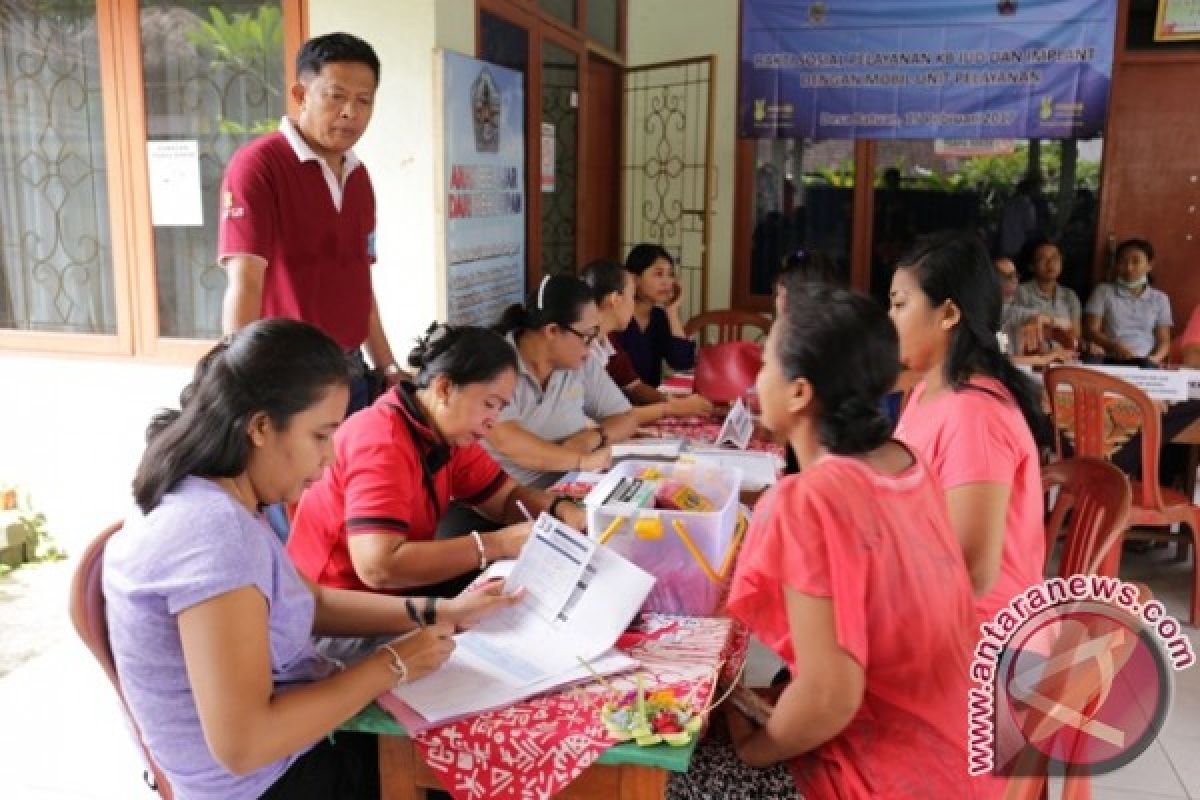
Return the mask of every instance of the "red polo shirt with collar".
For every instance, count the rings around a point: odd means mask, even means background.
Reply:
[[[373,189],[365,167],[360,164],[346,177],[341,210],[337,210],[318,161],[301,161],[283,133],[276,132],[259,138],[237,151],[226,168],[220,198],[218,238],[218,257],[246,254],[259,256],[266,261],[261,316],[290,318],[309,322],[330,335],[346,350],[357,349],[366,339],[372,299],[370,268],[375,259],[374,244],[376,210]]]
[[[484,502],[505,484],[508,476],[477,442],[466,447],[447,447],[422,418],[411,394],[411,385],[404,385],[380,397],[373,405],[349,417],[335,433],[335,462],[300,500],[286,548],[300,572],[321,585],[370,591],[359,577],[349,556],[348,537],[357,533],[393,534],[411,541],[433,541],[439,519],[454,499],[473,506]],[[411,588],[388,593],[411,593]]]

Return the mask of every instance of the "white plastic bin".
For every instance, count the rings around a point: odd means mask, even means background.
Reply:
[[[706,617],[714,612],[723,596],[732,564],[731,554],[738,522],[741,469],[721,468],[699,463],[670,463],[628,460],[617,464],[585,498],[590,536],[600,539],[616,519],[625,519],[606,544],[642,568],[655,575],[657,580],[644,606],[647,610]],[[677,481],[693,488],[712,502],[715,510],[710,512],[681,511],[640,508],[628,503],[605,503],[623,478],[642,478],[648,469],[656,470],[661,480]],[[656,520],[661,536],[645,539],[636,532],[638,520]],[[675,522],[679,522],[698,553],[694,555],[679,533]]]

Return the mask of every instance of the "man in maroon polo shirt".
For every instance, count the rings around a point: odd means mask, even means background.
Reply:
[[[223,305],[223,329],[229,333],[261,317],[285,317],[311,322],[336,340],[347,353],[356,372],[348,413],[367,405],[366,369],[360,350],[364,345],[372,364],[393,384],[405,375],[395,361],[380,320],[371,280],[371,266],[375,260],[376,209],[373,189],[366,170],[352,150],[370,122],[380,70],[379,59],[368,42],[341,32],[307,40],[296,57],[297,82],[290,89],[299,111],[294,121],[284,117],[278,130],[244,146],[231,158],[222,185],[218,250],[229,279]]]

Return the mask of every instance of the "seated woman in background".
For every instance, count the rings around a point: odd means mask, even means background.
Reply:
[[[641,424],[651,423],[668,416],[707,415],[713,411],[712,403],[699,394],[683,396],[665,394],[643,382],[634,369],[627,353],[620,349],[619,334],[627,328],[634,312],[636,284],[634,275],[615,262],[604,260],[590,262],[584,269],[581,276],[591,289],[599,312],[601,335],[596,344],[596,356],[605,362],[608,374],[634,405],[634,412]]]
[[[624,267],[636,277],[635,307],[632,320],[618,336],[619,348],[627,354],[641,380],[650,387],[657,388],[662,380],[662,365],[664,361],[676,371],[692,369],[695,364],[695,345],[686,336],[679,314],[683,293],[674,273],[674,261],[668,252],[659,245],[643,243],[631,248]]]
[[[1171,328],[1173,324],[1169,300],[1166,294],[1149,286],[1149,275],[1153,267],[1154,251],[1149,241],[1134,238],[1123,241],[1118,245],[1115,256],[1116,279],[1114,283],[1104,283],[1096,287],[1089,298],[1084,315],[1085,337],[1103,349],[1108,362],[1150,367],[1161,366],[1169,354]]]
[[[517,376],[512,402],[501,412],[498,423],[486,434],[484,445],[510,476],[525,485],[547,485],[569,470],[605,470],[611,463],[611,444],[631,437],[639,425],[630,404],[607,373],[601,359],[589,354],[601,335],[600,316],[588,285],[574,276],[561,274],[545,277],[524,306],[515,305],[506,310],[497,326],[517,355]]]
[[[898,371],[897,334],[876,300],[842,289],[785,279],[757,383],[765,425],[790,440],[804,471],[784,478],[759,501],[737,563],[726,608],[788,665],[792,676],[761,728],[727,703],[726,719],[732,746],[711,736],[702,741],[687,773],[672,777],[666,797],[678,800],[724,797],[842,799],[978,796],[979,782],[966,776],[966,702],[970,653],[977,635],[970,585],[935,475],[907,447],[889,437],[890,423],[880,410],[882,397],[894,385]]]
[[[1063,267],[1061,251],[1056,243],[1045,240],[1032,247],[1029,266],[1032,279],[1021,284],[1016,290],[1015,303],[1017,307],[1037,315],[1039,324],[1051,326],[1068,334],[1073,345],[1078,346],[1082,335],[1082,310],[1080,300],[1073,290],[1058,283]]]
[[[901,361],[920,377],[898,422],[896,436],[927,461],[941,484],[983,620],[988,620],[1016,594],[1041,580],[1045,549],[1039,455],[1033,432],[1045,429],[1038,388],[999,350],[995,334],[1000,324],[1001,297],[995,272],[982,242],[972,235],[952,233],[926,237],[901,259],[892,280],[890,314],[898,330]]]
[[[1019,306],[1016,301],[1018,286],[1018,273],[1014,262],[1006,257],[997,257],[992,262],[999,281],[1002,301],[999,333],[1003,338],[1001,349],[1014,364],[1032,367],[1043,367],[1056,363],[1064,363],[1074,355],[1074,351],[1065,349],[1059,343],[1047,341],[1044,337],[1044,326],[1052,324],[1051,319],[1032,309]]]
[[[109,636],[123,694],[151,753],[165,773],[177,797],[231,800],[315,798],[378,798],[375,736],[330,733],[381,693],[435,670],[453,650],[452,632],[511,600],[492,589],[441,601],[416,600],[424,615],[415,619],[405,599],[316,587],[300,577],[259,512],[265,504],[294,501],[333,459],[333,437],[347,406],[349,378],[342,348],[314,327],[286,318],[256,321],[215,347],[198,364],[192,384],[181,395],[182,411],[161,412],[153,421],[133,485],[137,507],[106,547],[102,574]],[[341,671],[312,648],[312,633],[355,635],[388,634],[380,649]],[[397,639],[423,623],[430,623],[416,634]]]
[[[420,586],[426,595],[454,595],[492,561],[516,558],[531,529],[518,503],[534,514],[548,509],[576,528],[584,525],[584,514],[573,504],[560,502],[544,491],[521,486],[508,477],[479,443],[511,400],[516,379],[516,356],[503,337],[488,329],[434,324],[408,357],[414,381],[403,382],[343,424],[334,438],[335,459],[330,469],[301,498],[286,548],[302,574],[324,586],[394,593]],[[337,656],[350,655],[335,642],[322,643],[323,652]],[[480,519],[450,510],[455,501],[479,512]],[[437,530],[446,522],[453,530]],[[343,643],[357,651],[358,643]]]

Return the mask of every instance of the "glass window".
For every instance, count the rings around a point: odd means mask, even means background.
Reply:
[[[100,81],[95,2],[58,3],[47,9],[42,4],[5,2],[0,7],[0,329],[98,334],[115,334],[116,327],[103,116]]]
[[[542,271],[546,274],[575,271],[577,150],[579,68],[576,53],[543,39],[542,52],[542,115],[541,138],[543,163],[549,158],[548,148],[553,148],[552,171],[543,166],[539,178],[541,207]]]
[[[576,0],[538,0],[542,11],[574,28],[577,20],[576,11]]]
[[[753,211],[751,253],[750,290],[753,295],[771,295],[777,272],[789,255],[801,250],[822,252],[834,262],[849,282],[854,176],[854,144],[853,140],[763,139],[755,141]]]
[[[147,140],[151,143],[176,141],[195,142],[199,166],[201,219],[183,224],[163,224],[157,220],[154,231],[160,335],[165,337],[212,338],[220,335],[220,312],[226,277],[216,262],[218,192],[225,166],[235,150],[257,136],[276,129],[286,106],[282,13],[279,0],[231,0],[217,5],[197,0],[142,0],[140,18],[144,68]]]
[[[480,23],[480,59],[525,73],[528,62],[529,35],[526,29],[499,16],[482,10],[479,17]]]
[[[876,143],[871,292],[885,301],[895,262],[919,235],[946,228],[978,231],[994,253],[1012,257],[1024,277],[1029,277],[1028,261],[1030,245],[1047,238],[1059,243],[1064,262],[1060,282],[1087,297],[1093,261],[1102,140],[1026,140],[980,139],[976,140],[881,140]],[[1032,183],[1022,183],[1032,173]]]
[[[620,51],[619,30],[619,0],[588,0],[586,7],[587,21],[587,35],[601,45],[613,51]]]

